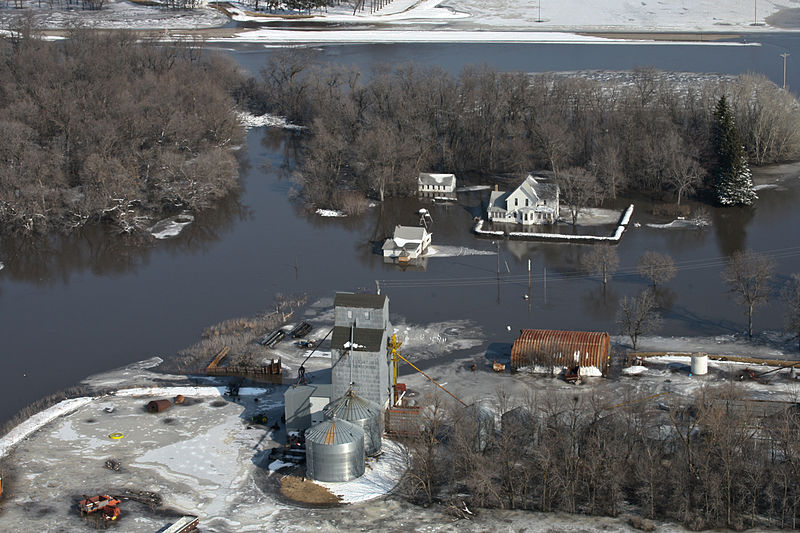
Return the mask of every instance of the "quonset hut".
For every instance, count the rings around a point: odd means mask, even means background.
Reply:
[[[381,437],[382,433],[381,410],[379,406],[373,402],[360,397],[351,389],[344,396],[329,403],[323,410],[324,416],[330,419],[335,418],[353,423],[364,430],[364,442],[365,454],[370,456],[379,452],[382,444]]]
[[[530,365],[573,367],[578,365],[582,367],[595,367],[605,374],[607,369],[610,349],[610,338],[608,333],[602,332],[591,332],[524,329],[512,346],[510,363],[512,368],[517,369]]]
[[[336,418],[323,421],[305,432],[306,452],[306,476],[314,480],[334,482],[343,482],[358,478],[365,473],[364,431],[355,424]]]

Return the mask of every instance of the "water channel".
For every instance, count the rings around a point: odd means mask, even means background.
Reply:
[[[0,377],[0,422],[36,398],[74,384],[88,375],[158,355],[168,355],[194,342],[204,327],[227,318],[250,315],[268,308],[275,293],[309,292],[310,298],[331,297],[336,290],[372,290],[381,279],[395,317],[410,323],[467,319],[482,327],[488,342],[511,342],[520,327],[615,330],[614,315],[620,297],[641,291],[646,282],[632,273],[617,276],[605,292],[599,280],[575,274],[585,246],[508,242],[500,243],[500,262],[494,254],[430,258],[425,271],[397,269],[373,253],[373,241],[386,236],[395,223],[417,224],[417,201],[391,201],[357,218],[324,218],[303,211],[290,197],[291,185],[281,167],[293,164],[292,133],[264,128],[251,130],[242,153],[242,190],[213,212],[203,214],[178,237],[140,247],[123,244],[114,235],[95,229],[67,238],[53,238],[48,250],[21,240],[0,241],[0,259],[7,266],[0,273],[0,335],[4,369]],[[650,216],[647,202],[637,200],[634,220],[643,226],[629,229],[619,246],[621,270],[631,272],[643,250],[655,250],[671,254],[681,269],[663,292],[665,322],[660,335],[726,335],[743,331],[746,321],[719,278],[725,256],[740,248],[779,253],[777,287],[792,272],[798,272],[800,172],[791,168],[782,174],[776,188],[764,189],[755,209],[711,210],[713,226],[704,230],[649,229],[646,222],[667,222]],[[486,63],[500,70],[546,71],[551,70],[618,69],[649,65],[668,70],[729,73],[760,72],[777,82],[782,82],[782,51],[800,58],[800,37],[767,35],[759,37],[760,46],[724,46],[677,44],[467,44],[340,45],[319,47],[319,61],[357,65],[367,72],[374,64],[412,62],[438,65],[455,74],[466,64]],[[471,217],[480,209],[480,193],[462,195],[462,205],[432,207],[434,243],[458,249],[494,252],[495,245],[470,234]],[[271,49],[256,45],[217,46],[254,73],[265,63]],[[775,300],[757,312],[756,329],[780,330],[782,322],[782,307]],[[528,258],[534,265],[533,298],[526,302]],[[789,66],[789,86],[800,87],[800,70]],[[496,283],[498,263],[503,271],[503,284]]]

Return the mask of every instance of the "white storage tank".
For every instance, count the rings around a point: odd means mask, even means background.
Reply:
[[[319,423],[305,432],[306,450],[306,474],[309,478],[320,481],[341,482],[349,481],[363,475],[365,470],[364,431],[354,424],[334,417]]]
[[[708,356],[706,353],[698,352],[692,354],[691,359],[691,371],[692,375],[706,375],[708,371]]]
[[[365,455],[370,456],[375,455],[381,450],[382,440],[382,431],[381,410],[378,405],[357,395],[351,388],[345,395],[338,399],[332,401],[323,409],[324,417],[348,421],[362,428],[364,432],[364,441]]]

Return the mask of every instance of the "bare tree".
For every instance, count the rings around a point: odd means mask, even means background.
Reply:
[[[586,170],[578,167],[573,167],[556,174],[556,180],[559,187],[561,200],[565,202],[569,209],[571,216],[573,226],[577,224],[577,219],[581,211],[585,208],[591,200],[598,197],[598,182],[597,177]]]
[[[621,301],[617,315],[617,323],[622,333],[628,336],[631,340],[633,350],[637,349],[638,341],[639,337],[656,329],[661,324],[661,318],[657,311],[657,307],[653,291],[645,290],[635,297],[626,297]]]
[[[800,350],[800,273],[794,273],[786,283],[781,293],[782,299],[785,305],[785,326],[786,330],[793,333],[798,341],[798,347]]]
[[[756,307],[765,304],[771,292],[770,282],[775,268],[774,261],[769,257],[750,250],[735,252],[731,257],[726,268],[722,273],[722,278],[729,286],[731,291],[744,306],[748,319],[748,335],[751,339],[753,335],[753,314]]]
[[[667,282],[676,276],[677,270],[671,256],[652,251],[647,251],[642,255],[637,264],[637,273],[651,281],[654,290],[658,284]]]
[[[605,244],[596,245],[586,254],[582,255],[581,262],[583,269],[591,274],[602,276],[604,288],[607,284],[608,278],[615,273],[619,266],[619,257],[615,247],[609,244]]]
[[[695,191],[695,187],[702,183],[705,172],[694,158],[681,154],[676,157],[676,159],[666,177],[666,182],[671,188],[675,190],[677,198],[677,205],[680,205],[682,197]]]

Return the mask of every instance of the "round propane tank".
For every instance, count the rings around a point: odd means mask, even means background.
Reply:
[[[691,360],[691,371],[693,375],[706,375],[708,371],[708,355],[702,352],[692,353]]]

